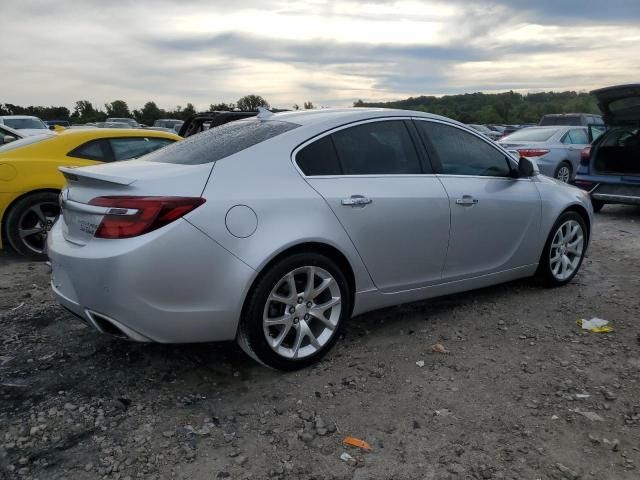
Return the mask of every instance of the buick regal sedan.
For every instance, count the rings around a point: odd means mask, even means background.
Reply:
[[[132,340],[176,343],[236,340],[249,355],[268,366],[284,370],[304,367],[318,360],[333,346],[349,317],[375,309],[500,283],[537,274],[552,287],[570,282],[580,268],[589,240],[593,213],[588,193],[539,174],[527,158],[516,161],[509,153],[480,134],[448,118],[416,112],[379,109],[343,109],[274,114],[263,110],[257,117],[228,123],[133,161],[80,168],[61,168],[69,185],[61,194],[62,215],[48,236],[48,251],[53,268],[52,287],[59,302],[98,331]]]

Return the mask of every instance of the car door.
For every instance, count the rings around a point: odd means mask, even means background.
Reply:
[[[586,128],[575,128],[569,130],[562,139],[562,143],[567,147],[567,158],[571,163],[572,167],[572,171],[575,175],[579,165],[581,152],[585,147],[589,145],[588,132]]]
[[[402,119],[365,121],[343,127],[303,145],[295,154],[297,165],[310,185],[324,198],[350,237],[377,287],[384,291],[396,291],[434,284],[440,282],[449,237],[450,215],[448,198],[441,183],[425,161],[424,151],[415,148],[419,140],[411,121]]]
[[[451,232],[442,281],[452,281],[486,275],[537,263],[539,254],[541,205],[539,193],[533,181],[528,178],[513,178],[512,173],[514,166],[503,151],[481,137],[453,124],[416,119],[415,123],[427,146],[439,178],[448,194],[451,212]]]

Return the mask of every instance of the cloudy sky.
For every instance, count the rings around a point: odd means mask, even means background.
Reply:
[[[87,99],[98,105],[119,98],[136,108],[152,99],[165,109],[191,102],[200,110],[212,103],[231,102],[248,93],[263,95],[273,106],[286,108],[309,100],[318,106],[348,106],[356,99],[387,100],[425,94],[435,95],[481,91],[585,90],[607,85],[640,81],[640,0],[453,0],[395,1],[168,0],[1,0],[0,11],[1,52],[0,103],[73,105],[77,99]]]

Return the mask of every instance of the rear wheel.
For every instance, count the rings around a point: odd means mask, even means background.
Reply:
[[[591,201],[594,212],[598,212],[602,209],[605,204],[603,201],[597,200],[592,199]]]
[[[567,184],[571,179],[572,169],[571,165],[567,162],[563,161],[558,165],[554,174],[555,178]]]
[[[554,287],[564,285],[570,282],[577,273],[582,263],[586,249],[588,236],[588,231],[583,219],[578,213],[570,211],[562,214],[555,223],[546,242],[539,265],[538,274],[548,286]]]
[[[345,275],[338,265],[329,258],[315,253],[293,255],[273,264],[257,283],[248,297],[238,335],[238,342],[245,352],[260,362],[270,367],[282,370],[294,370],[313,364],[328,352],[336,341],[351,311],[351,292]]]
[[[47,234],[59,216],[60,210],[58,198],[58,194],[51,192],[41,192],[28,195],[16,202],[7,214],[6,225],[6,236],[12,248],[21,255],[41,260],[46,259],[45,246]]]

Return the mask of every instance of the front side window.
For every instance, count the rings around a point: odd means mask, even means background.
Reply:
[[[493,176],[507,177],[511,175],[511,168],[505,155],[485,141],[459,128],[439,123],[423,121],[416,121],[416,125],[420,133],[424,136],[426,143],[430,144],[440,163],[440,173],[454,175]]]
[[[422,173],[419,159],[414,145],[406,125],[401,120],[372,122],[351,127],[335,132],[331,135],[344,175],[417,174]]]
[[[140,157],[172,143],[173,143],[173,140],[162,138],[138,137],[124,137],[120,138],[113,138],[109,140],[115,161],[124,160]]]

